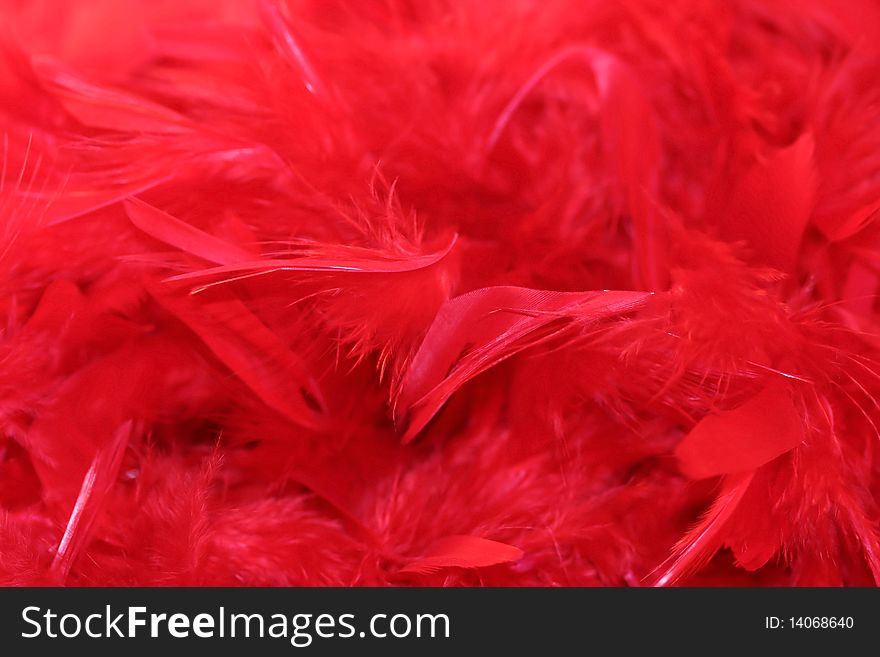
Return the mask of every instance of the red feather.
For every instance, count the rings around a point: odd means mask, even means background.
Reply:
[[[400,573],[426,574],[435,573],[445,568],[475,568],[491,566],[515,561],[523,556],[522,550],[506,544],[474,536],[448,536],[436,541],[425,556],[409,563],[400,569]]]
[[[620,1],[382,0],[361,3],[307,0],[0,0],[0,584],[165,585],[872,585],[880,583],[880,346],[877,297],[880,292],[880,9],[873,0]]]
[[[752,471],[773,459],[797,447],[804,439],[803,421],[792,401],[787,385],[776,378],[761,392],[738,408],[707,416],[680,442],[675,451],[683,472],[694,479]]]

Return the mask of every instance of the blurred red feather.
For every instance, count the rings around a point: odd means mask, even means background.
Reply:
[[[880,9],[874,1],[553,0],[381,0],[355,3],[318,0],[0,0],[0,583],[94,585],[592,585],[687,584],[868,585],[880,583],[880,344],[876,301],[880,284]]]

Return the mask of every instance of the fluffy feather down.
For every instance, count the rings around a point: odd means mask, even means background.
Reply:
[[[700,0],[545,1],[73,0],[60,9],[49,0],[0,1],[0,585],[625,585],[660,584],[847,585],[880,583],[878,427],[880,423],[880,346],[876,297],[880,283],[880,48],[880,9],[872,1]]]

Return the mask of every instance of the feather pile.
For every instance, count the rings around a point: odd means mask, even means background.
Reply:
[[[0,585],[445,585],[464,586],[875,585],[880,583],[880,321],[880,5],[871,0],[535,0],[1,0],[0,22]]]

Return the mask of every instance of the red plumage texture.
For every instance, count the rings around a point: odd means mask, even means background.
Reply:
[[[429,586],[876,585],[880,582],[880,344],[877,307],[880,259],[880,6],[872,0],[603,0],[512,2],[497,0],[1,0],[0,22],[0,585],[425,585]]]

